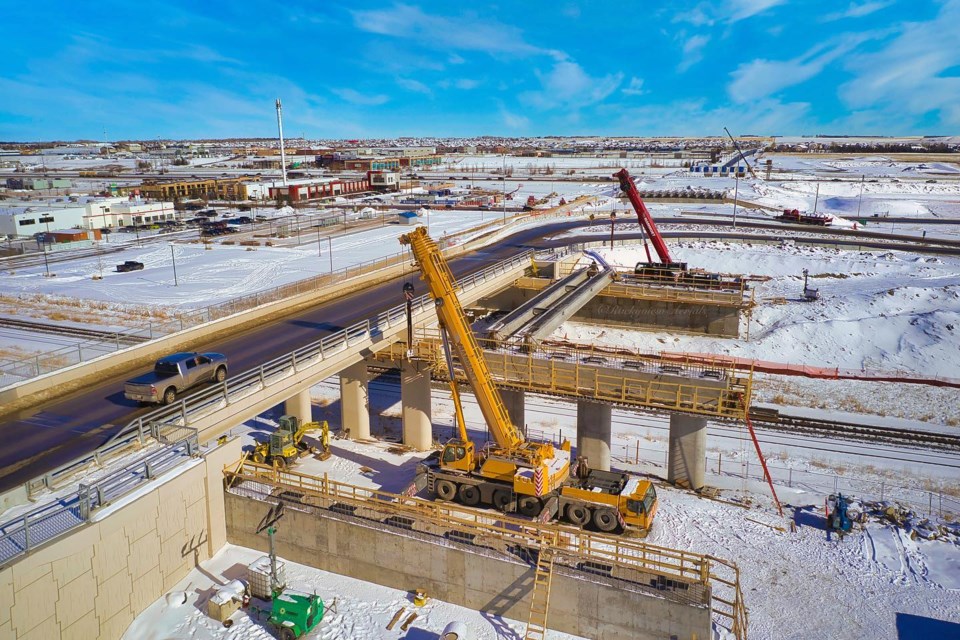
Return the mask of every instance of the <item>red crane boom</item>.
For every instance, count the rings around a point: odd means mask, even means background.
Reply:
[[[613,176],[619,179],[621,189],[627,196],[637,214],[640,224],[651,240],[662,264],[673,263],[667,247],[648,210],[640,197],[637,189],[628,171],[624,168]]]

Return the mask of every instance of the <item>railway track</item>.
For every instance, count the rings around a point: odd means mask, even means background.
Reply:
[[[102,342],[117,342],[128,345],[139,344],[148,340],[148,336],[140,336],[118,332],[102,331],[84,328],[6,318],[0,318],[0,328],[12,329],[29,332],[36,332]]]
[[[754,409],[750,411],[752,423],[770,430],[806,435],[839,438],[854,441],[865,441],[914,447],[929,447],[939,451],[960,451],[960,432],[953,434],[863,424],[787,415],[774,411],[762,409]]]

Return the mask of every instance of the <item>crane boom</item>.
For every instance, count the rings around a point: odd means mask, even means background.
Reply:
[[[728,129],[725,127],[723,128],[733,143],[735,148],[738,152],[742,161],[743,161],[752,177],[755,178],[757,177],[755,172],[750,164],[746,159],[740,147],[738,142],[733,137],[730,133]]]
[[[452,349],[456,353],[491,433],[498,446],[507,451],[516,450],[524,444],[524,439],[512,423],[502,399],[493,383],[481,350],[465,317],[455,291],[456,282],[440,250],[422,226],[400,237],[400,242],[410,246],[415,259],[419,264],[422,276],[435,300],[436,310],[442,325],[449,334]]]
[[[664,240],[655,224],[652,216],[641,199],[638,191],[628,171],[624,168],[613,176],[619,179],[621,189],[627,196],[637,214],[640,224],[651,240],[661,262],[665,264],[673,262]]]

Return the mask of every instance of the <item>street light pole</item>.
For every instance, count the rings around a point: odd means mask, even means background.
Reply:
[[[318,257],[322,257],[321,239],[320,230],[320,225],[318,221],[317,227],[318,247]]]
[[[333,269],[333,261],[332,240],[332,236],[327,236],[328,244],[328,251],[330,267],[330,272],[332,275]]]
[[[412,311],[412,303],[414,296],[414,285],[409,281],[404,283],[403,288],[406,306],[407,334],[407,357],[412,359],[413,353],[413,334]]]
[[[733,217],[733,229],[736,230],[736,219],[738,200],[738,196],[739,174],[735,172],[735,195]]]
[[[505,196],[506,182],[505,157],[505,150],[502,156],[503,164],[502,169],[503,171],[502,176],[503,182],[502,199],[503,224],[506,225],[506,200]]]
[[[862,199],[864,184],[865,179],[865,175],[862,175],[861,179],[861,183],[858,202],[857,217],[859,219],[861,211]]]
[[[175,287],[178,286],[178,281],[176,268],[175,251],[174,245],[171,243],[170,245],[173,264],[173,271],[175,282]]]

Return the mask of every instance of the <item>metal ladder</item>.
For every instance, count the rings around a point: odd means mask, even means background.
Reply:
[[[547,624],[554,558],[554,544],[550,539],[542,539],[534,574],[534,582],[531,600],[531,606],[524,640],[545,640],[547,632]]]

